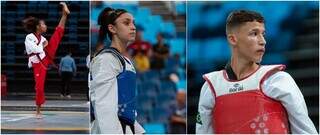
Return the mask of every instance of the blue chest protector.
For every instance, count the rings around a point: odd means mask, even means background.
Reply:
[[[123,69],[121,73],[117,75],[118,91],[118,116],[120,120],[120,121],[124,121],[126,123],[130,124],[134,124],[135,120],[136,110],[136,73],[133,71],[127,70],[126,65],[126,63],[133,64],[128,60],[126,59],[114,48],[109,47],[104,49],[96,55],[106,53],[111,53],[119,59],[122,65]]]

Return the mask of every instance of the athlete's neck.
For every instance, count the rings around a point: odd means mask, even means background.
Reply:
[[[97,43],[95,52],[93,53],[93,57],[94,56],[104,48],[104,44],[102,43]]]
[[[116,48],[121,54],[125,53],[126,47],[128,43],[126,42],[121,41],[119,38],[113,38],[112,43],[111,41],[111,46],[110,47]]]
[[[39,31],[37,31],[33,33],[37,36],[41,36],[42,33]]]
[[[236,76],[238,80],[240,80],[246,77],[251,74],[257,70],[258,67],[259,69],[259,65],[252,61],[249,61],[245,59],[240,57],[235,57],[233,54],[231,58],[231,62],[230,64],[232,69]]]

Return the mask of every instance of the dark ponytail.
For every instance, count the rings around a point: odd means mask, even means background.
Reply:
[[[100,25],[98,40],[98,43],[103,43],[107,35],[108,35],[109,39],[112,40],[112,33],[109,31],[108,26],[109,24],[113,24],[114,25],[115,20],[122,14],[127,12],[126,10],[122,9],[118,9],[116,10],[109,7],[107,7],[99,14],[98,19],[98,25]]]
[[[106,8],[99,14],[98,21],[98,25],[100,25],[99,34],[98,41],[99,43],[103,43],[104,39],[106,38],[107,34],[107,32],[109,36],[111,34],[109,30],[108,29],[108,16],[111,11],[113,11],[113,9],[108,7]],[[110,36],[109,37],[109,39],[111,39]]]
[[[29,33],[36,32],[37,28],[37,25],[41,24],[40,23],[40,19],[39,19],[31,16],[27,18],[22,21],[22,24],[26,32],[27,31]]]

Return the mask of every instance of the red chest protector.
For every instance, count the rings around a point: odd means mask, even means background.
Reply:
[[[212,111],[213,116],[212,118],[213,128],[215,133],[245,133],[249,134],[256,133],[276,133],[285,134],[289,132],[287,112],[280,102],[270,98],[265,95],[262,91],[262,85],[265,80],[273,74],[277,72],[285,69],[285,65],[269,65],[267,66],[260,66],[257,71],[245,78],[241,80],[233,81],[228,79],[225,70],[210,73],[204,75],[204,77],[208,83],[215,97],[215,105]]]

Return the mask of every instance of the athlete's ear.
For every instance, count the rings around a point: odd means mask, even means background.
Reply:
[[[36,30],[39,30],[41,26],[39,25],[41,24],[37,25],[36,26]]]
[[[114,25],[110,24],[108,25],[108,29],[111,33],[115,34],[116,33]]]
[[[227,34],[227,39],[230,45],[232,46],[236,45],[237,41],[236,35],[234,34]]]

